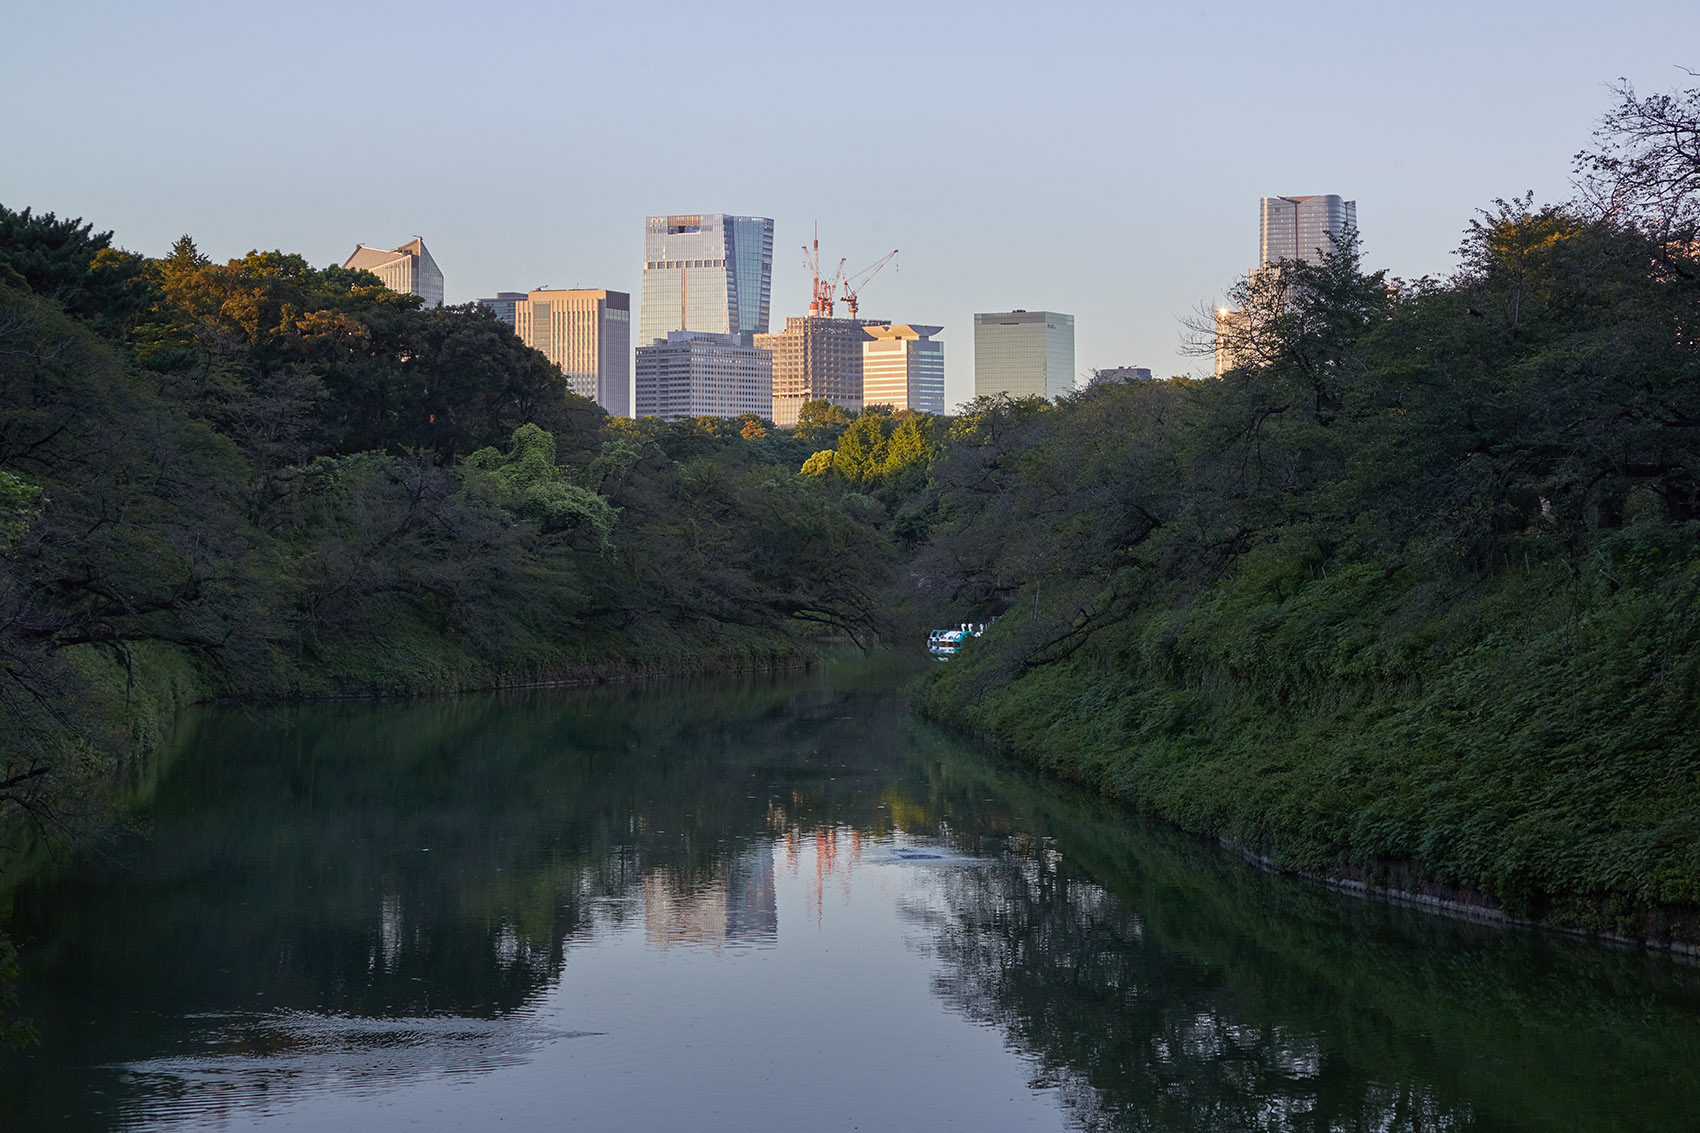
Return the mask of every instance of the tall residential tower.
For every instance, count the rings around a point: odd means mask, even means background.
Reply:
[[[1259,266],[1249,273],[1250,290],[1257,291],[1261,283],[1278,280],[1274,268],[1281,260],[1318,264],[1348,232],[1357,231],[1356,203],[1334,194],[1281,197],[1267,197],[1260,199],[1260,233]],[[1215,354],[1214,376],[1221,377],[1235,367],[1258,365],[1259,311],[1250,308],[1232,309],[1224,307],[1216,311]]]
[[[1356,201],[1345,201],[1337,194],[1287,197],[1265,197],[1260,200],[1260,267],[1268,267],[1283,259],[1319,263],[1323,254],[1333,251],[1333,241],[1342,239],[1348,229],[1356,230]]]
[[[769,324],[773,242],[772,219],[707,213],[647,217],[638,346],[665,339],[671,331],[686,330],[735,335],[748,346],[752,335],[767,332]]]

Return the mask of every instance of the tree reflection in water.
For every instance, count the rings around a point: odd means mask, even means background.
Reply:
[[[171,1112],[231,1113],[286,1083],[336,1079],[351,1089],[505,1069],[576,1033],[542,1017],[539,1006],[581,944],[625,932],[643,949],[714,954],[772,951],[821,922],[824,902],[890,889],[933,971],[934,995],[971,1020],[998,1028],[1076,1125],[1093,1129],[1240,1129],[1655,1128],[1700,1110],[1700,975],[1683,965],[1360,903],[1274,876],[999,762],[904,716],[891,672],[243,712],[206,711],[189,722],[175,756],[137,800],[149,833],[117,860],[98,859],[16,890],[12,925],[30,964],[29,1005],[49,1043],[31,1058],[0,1060],[0,1096],[20,1124],[104,1128]],[[782,924],[782,891],[800,884],[805,924]]]

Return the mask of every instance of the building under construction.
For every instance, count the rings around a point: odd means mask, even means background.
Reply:
[[[785,331],[754,335],[754,346],[772,357],[772,420],[779,427],[795,428],[803,403],[823,398],[857,415],[863,408],[863,342],[871,338],[864,326],[875,325],[872,321],[812,315],[787,317]]]

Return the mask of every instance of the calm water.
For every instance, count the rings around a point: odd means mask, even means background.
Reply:
[[[1037,780],[905,716],[894,670],[862,665],[769,680],[196,714],[140,807],[145,832],[59,879],[18,892],[11,921],[33,979],[24,991],[45,1043],[28,1057],[0,1059],[0,1129],[979,1129],[1692,1129],[1700,1122],[1700,971],[1690,965],[1367,904],[1253,871],[1213,850]]]

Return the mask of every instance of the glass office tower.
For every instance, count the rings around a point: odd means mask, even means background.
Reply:
[[[1332,251],[1332,240],[1341,238],[1348,228],[1357,229],[1356,201],[1346,201],[1336,194],[1288,197],[1264,197],[1260,203],[1260,265],[1268,267],[1283,259],[1319,263],[1323,253]]]
[[[1050,399],[1075,390],[1074,316],[1068,314],[1018,309],[1008,312],[974,314],[975,340],[974,392],[977,397],[1006,393],[1014,397],[1038,396]]]
[[[736,335],[747,345],[754,334],[765,333],[769,327],[773,239],[772,219],[707,213],[646,217],[644,273],[642,281],[638,346],[665,339],[672,330],[687,330]]]

